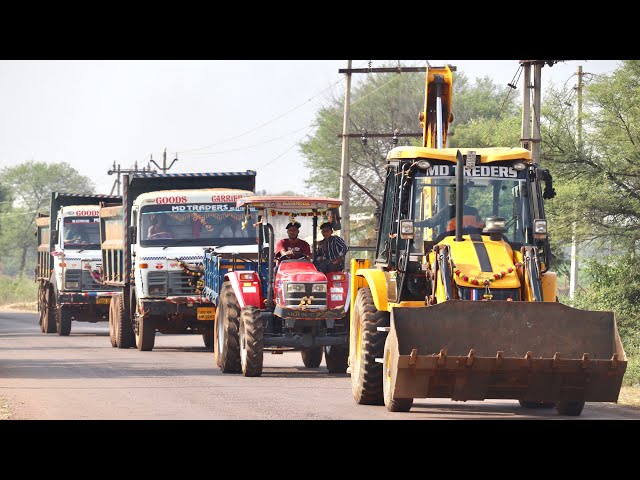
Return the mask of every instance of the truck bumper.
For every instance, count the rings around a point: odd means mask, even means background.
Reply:
[[[108,309],[111,297],[118,292],[63,292],[58,294],[58,303],[61,305],[104,305]]]
[[[145,315],[162,316],[181,314],[197,317],[197,307],[209,307],[213,306],[207,297],[193,296],[189,297],[169,297],[165,299],[141,299],[140,302]],[[210,321],[208,320],[200,320],[203,321]]]

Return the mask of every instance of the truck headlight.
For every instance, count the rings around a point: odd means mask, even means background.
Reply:
[[[154,296],[164,296],[165,294],[165,287],[161,285],[157,285],[159,286],[149,286],[149,295]]]
[[[289,283],[287,286],[287,292],[292,293],[304,293],[305,291],[305,285],[300,283]]]
[[[312,288],[312,292],[326,292],[327,290],[327,285],[325,284],[313,284]]]
[[[79,282],[77,281],[66,281],[65,283],[65,287],[68,289],[78,289],[79,287]]]

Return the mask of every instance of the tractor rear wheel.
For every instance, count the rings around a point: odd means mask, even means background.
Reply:
[[[351,375],[352,393],[357,404],[382,405],[384,401],[382,364],[376,362],[375,359],[383,357],[385,340],[387,336],[386,332],[378,331],[377,327],[390,327],[390,316],[388,312],[377,310],[369,286],[358,290],[353,314],[355,323],[356,333],[351,339]]]
[[[216,311],[215,326],[215,349],[214,356],[217,364],[223,373],[237,373],[241,372],[240,358],[239,337],[238,333],[239,327],[239,310],[238,302],[230,282],[224,282],[221,287],[218,307]]]
[[[245,377],[256,377],[262,375],[263,365],[263,352],[264,342],[263,337],[264,331],[259,309],[254,306],[246,306],[242,308],[240,316],[240,330],[239,337],[241,366],[242,372]]]

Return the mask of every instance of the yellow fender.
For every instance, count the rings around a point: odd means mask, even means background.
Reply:
[[[351,264],[351,302],[350,311],[353,313],[358,290],[364,287],[370,287],[375,306],[380,311],[386,311],[388,308],[387,283],[383,270],[369,268],[371,262],[366,259],[352,259]]]

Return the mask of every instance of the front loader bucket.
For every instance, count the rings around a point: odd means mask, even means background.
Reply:
[[[452,300],[426,307],[396,307],[392,309],[390,329],[385,350],[387,373],[394,398],[450,398],[454,400],[514,399],[535,402],[581,401],[602,402],[617,402],[627,361],[619,336],[613,312],[583,311],[558,303],[542,302],[480,301]]]

